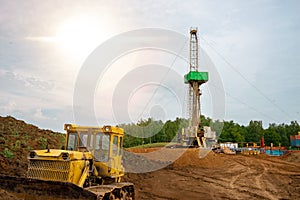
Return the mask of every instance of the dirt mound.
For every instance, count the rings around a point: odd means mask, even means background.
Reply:
[[[171,163],[175,167],[193,166],[208,167],[224,167],[226,164],[226,155],[222,155],[216,156],[216,154],[211,151],[207,150],[200,149],[194,148],[142,148],[133,148],[127,150],[130,152],[138,153],[139,156],[143,156],[145,159],[163,162],[167,162]]]
[[[153,171],[166,167],[172,163],[170,162],[165,160],[165,161],[149,159],[150,158],[145,157],[143,153],[142,154],[138,154],[131,151],[123,151],[123,163],[125,170],[125,172],[138,173],[143,173]]]
[[[206,150],[196,149],[187,149],[182,156],[175,161],[173,165],[176,167],[193,166],[197,167],[218,168],[224,167],[226,164],[226,159],[223,157],[227,157],[224,155],[216,155],[213,151],[205,152],[203,158],[201,155],[201,151],[205,151]]]
[[[0,170],[2,174],[17,176],[24,176],[26,172],[27,168],[27,155],[30,150],[35,149],[44,149],[48,146],[50,148],[60,148],[64,143],[64,135],[60,133],[52,132],[54,131],[40,129],[33,125],[25,123],[24,121],[18,120],[10,116],[4,117],[0,117]]]

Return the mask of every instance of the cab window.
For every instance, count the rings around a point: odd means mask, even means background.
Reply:
[[[88,149],[91,151],[95,148],[93,148],[94,144],[94,134],[91,134],[90,136],[90,140]]]
[[[117,155],[122,155],[122,151],[123,141],[123,137],[120,137],[119,150],[119,154]]]
[[[88,147],[88,133],[86,132],[81,132],[80,135],[80,146],[83,147]]]
[[[94,156],[97,161],[106,162],[108,161],[109,151],[109,135],[105,134],[101,132],[97,133],[96,132],[95,147]]]
[[[68,135],[68,139],[67,150],[77,150],[78,138],[78,134],[76,133],[69,133]]]
[[[113,156],[117,156],[118,154],[118,148],[119,150],[118,145],[118,136],[114,136],[113,141],[113,150],[112,154]]]

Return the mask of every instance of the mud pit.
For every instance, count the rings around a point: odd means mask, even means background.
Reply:
[[[215,154],[211,152],[205,157],[200,160],[198,150],[194,149],[188,149],[180,158],[168,166],[157,171],[141,174],[129,173],[125,176],[125,180],[134,183],[136,192],[136,199],[235,199],[300,199],[300,153],[294,153],[285,157],[269,157],[265,155],[251,156]],[[144,154],[138,154],[150,159],[162,161],[164,157],[166,162],[170,156],[162,155],[158,157],[146,153]],[[144,151],[139,149],[129,150],[140,153]],[[177,149],[171,149],[166,154],[172,154],[171,151]],[[146,151],[155,151],[155,149]]]

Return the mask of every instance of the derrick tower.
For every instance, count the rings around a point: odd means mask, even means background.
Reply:
[[[198,129],[202,129],[202,127],[200,119],[200,94],[201,96],[200,86],[208,81],[208,72],[202,72],[198,71],[199,67],[198,58],[199,54],[198,49],[199,51],[197,28],[191,28],[190,31],[190,69],[189,73],[184,76],[184,82],[189,85],[189,100],[188,104],[189,122],[189,126],[193,133],[189,134],[191,138],[190,143],[196,139],[198,144],[199,142],[199,138],[200,136],[196,133],[200,133]],[[196,145],[200,147],[200,144]]]

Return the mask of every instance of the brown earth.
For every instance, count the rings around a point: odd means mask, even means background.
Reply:
[[[155,199],[159,200],[166,199],[271,199],[300,199],[300,152],[295,152],[283,157],[271,157],[264,155],[249,156],[216,154],[210,151],[205,157],[206,152],[195,149],[148,148],[150,149],[127,149],[124,153],[124,166],[130,173],[125,174],[124,181],[134,182],[136,193],[136,199]],[[27,154],[30,149],[39,149],[44,148],[46,143],[52,148],[60,148],[62,144],[62,135],[48,130],[42,130],[37,127],[15,119],[11,117],[0,117],[0,173],[9,175],[20,176],[24,176],[27,168]],[[18,200],[19,199],[6,191],[0,189],[0,199]],[[132,172],[147,170],[149,171],[154,168],[161,168],[153,172],[141,173],[134,173]]]
[[[137,199],[155,199],[159,200],[166,199],[258,199],[300,199],[300,153],[292,153],[285,157],[271,157],[264,155],[249,156],[216,154],[211,151],[205,158],[199,158],[199,150],[195,149],[188,149],[182,156],[166,168],[157,171],[141,174],[129,173],[125,176],[125,180],[133,182],[135,186]],[[141,152],[144,150],[138,150],[132,149],[130,151]],[[168,154],[172,154],[171,151],[177,149],[169,149]],[[148,156],[146,153],[140,155]],[[162,160],[161,156],[158,160]]]
[[[30,150],[35,149],[44,149],[48,146],[50,148],[61,148],[62,145],[64,145],[64,135],[60,133],[54,132],[50,130],[44,130],[30,124],[28,124],[21,120],[18,120],[10,116],[4,117],[0,116],[0,174],[15,176],[25,176],[26,174],[28,162],[27,161],[27,155]],[[0,189],[0,199],[7,200],[17,200],[17,198],[8,192]]]
[[[52,132],[54,131],[40,129],[33,125],[25,123],[24,121],[18,120],[10,116],[4,117],[0,117],[0,173],[2,174],[18,176],[23,176],[26,174],[27,166],[27,155],[30,150],[35,149],[44,149],[48,146],[50,148],[60,148],[64,143],[64,135],[60,133]]]
[[[0,189],[0,199],[3,200],[18,200],[20,199],[14,196],[8,192],[4,190]]]

